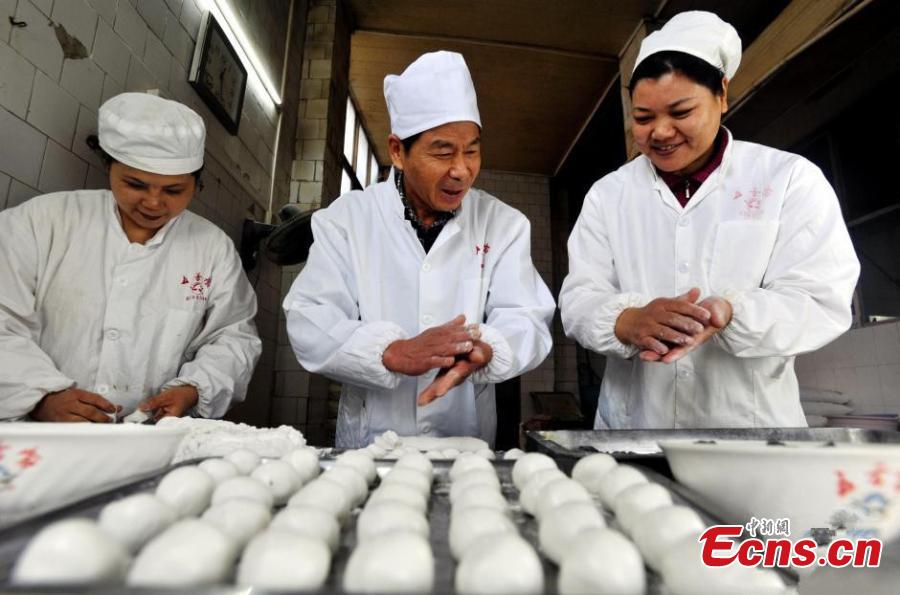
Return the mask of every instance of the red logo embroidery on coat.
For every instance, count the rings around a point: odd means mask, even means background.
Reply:
[[[475,249],[475,256],[481,255],[481,267],[483,270],[486,256],[490,251],[491,247],[489,243],[485,243],[481,245],[476,244]]]
[[[185,297],[185,301],[207,301],[206,290],[211,287],[211,277],[206,277],[198,272],[191,277],[183,276],[180,285],[185,286],[189,289],[190,293]]]

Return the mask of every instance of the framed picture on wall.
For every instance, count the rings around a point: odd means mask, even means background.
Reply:
[[[237,134],[247,82],[247,71],[221,27],[212,14],[207,11],[203,17],[188,79],[190,83],[225,128],[233,135]]]

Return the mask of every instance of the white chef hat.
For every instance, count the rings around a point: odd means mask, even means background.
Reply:
[[[402,139],[450,122],[471,121],[482,127],[474,85],[466,64],[461,54],[453,52],[438,51],[424,54],[407,67],[401,75],[387,75],[384,80],[384,93],[391,121],[391,132]]]
[[[122,93],[111,98],[100,107],[98,121],[98,138],[100,146],[115,160],[132,167],[156,174],[171,175],[191,173],[200,169],[203,164],[205,136],[205,126],[201,117],[190,108],[180,103],[144,93]]]
[[[664,51],[678,51],[694,56],[708,63],[723,72],[728,80],[732,79],[738,68],[741,59],[742,45],[737,32],[733,27],[711,12],[699,11],[687,11],[675,15],[659,30],[650,34],[643,40],[635,65],[635,69],[645,59],[653,54]]]

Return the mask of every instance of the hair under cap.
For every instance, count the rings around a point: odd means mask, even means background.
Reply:
[[[403,139],[450,122],[471,121],[482,127],[474,85],[468,68],[461,54],[453,52],[439,51],[424,54],[407,67],[401,75],[387,75],[384,80],[384,93],[391,122],[391,132]]]
[[[203,166],[204,149],[206,130],[202,119],[195,111],[180,103],[144,93],[122,93],[111,98],[100,107],[98,119],[98,138],[100,146],[114,159],[126,165],[155,174],[174,175],[196,172]]]
[[[711,12],[699,11],[689,11],[680,13],[671,18],[661,29],[648,35],[643,41],[633,71],[646,58],[656,53],[666,51],[678,51],[697,57],[723,72],[726,78],[732,79],[737,70],[741,60],[742,44],[737,32],[732,26]]]

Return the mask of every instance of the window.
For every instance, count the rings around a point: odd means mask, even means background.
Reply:
[[[343,173],[341,190],[342,194],[352,189],[361,189],[377,181],[379,165],[370,144],[367,132],[357,116],[357,111],[351,98],[348,98],[347,104],[343,153],[342,160]]]

